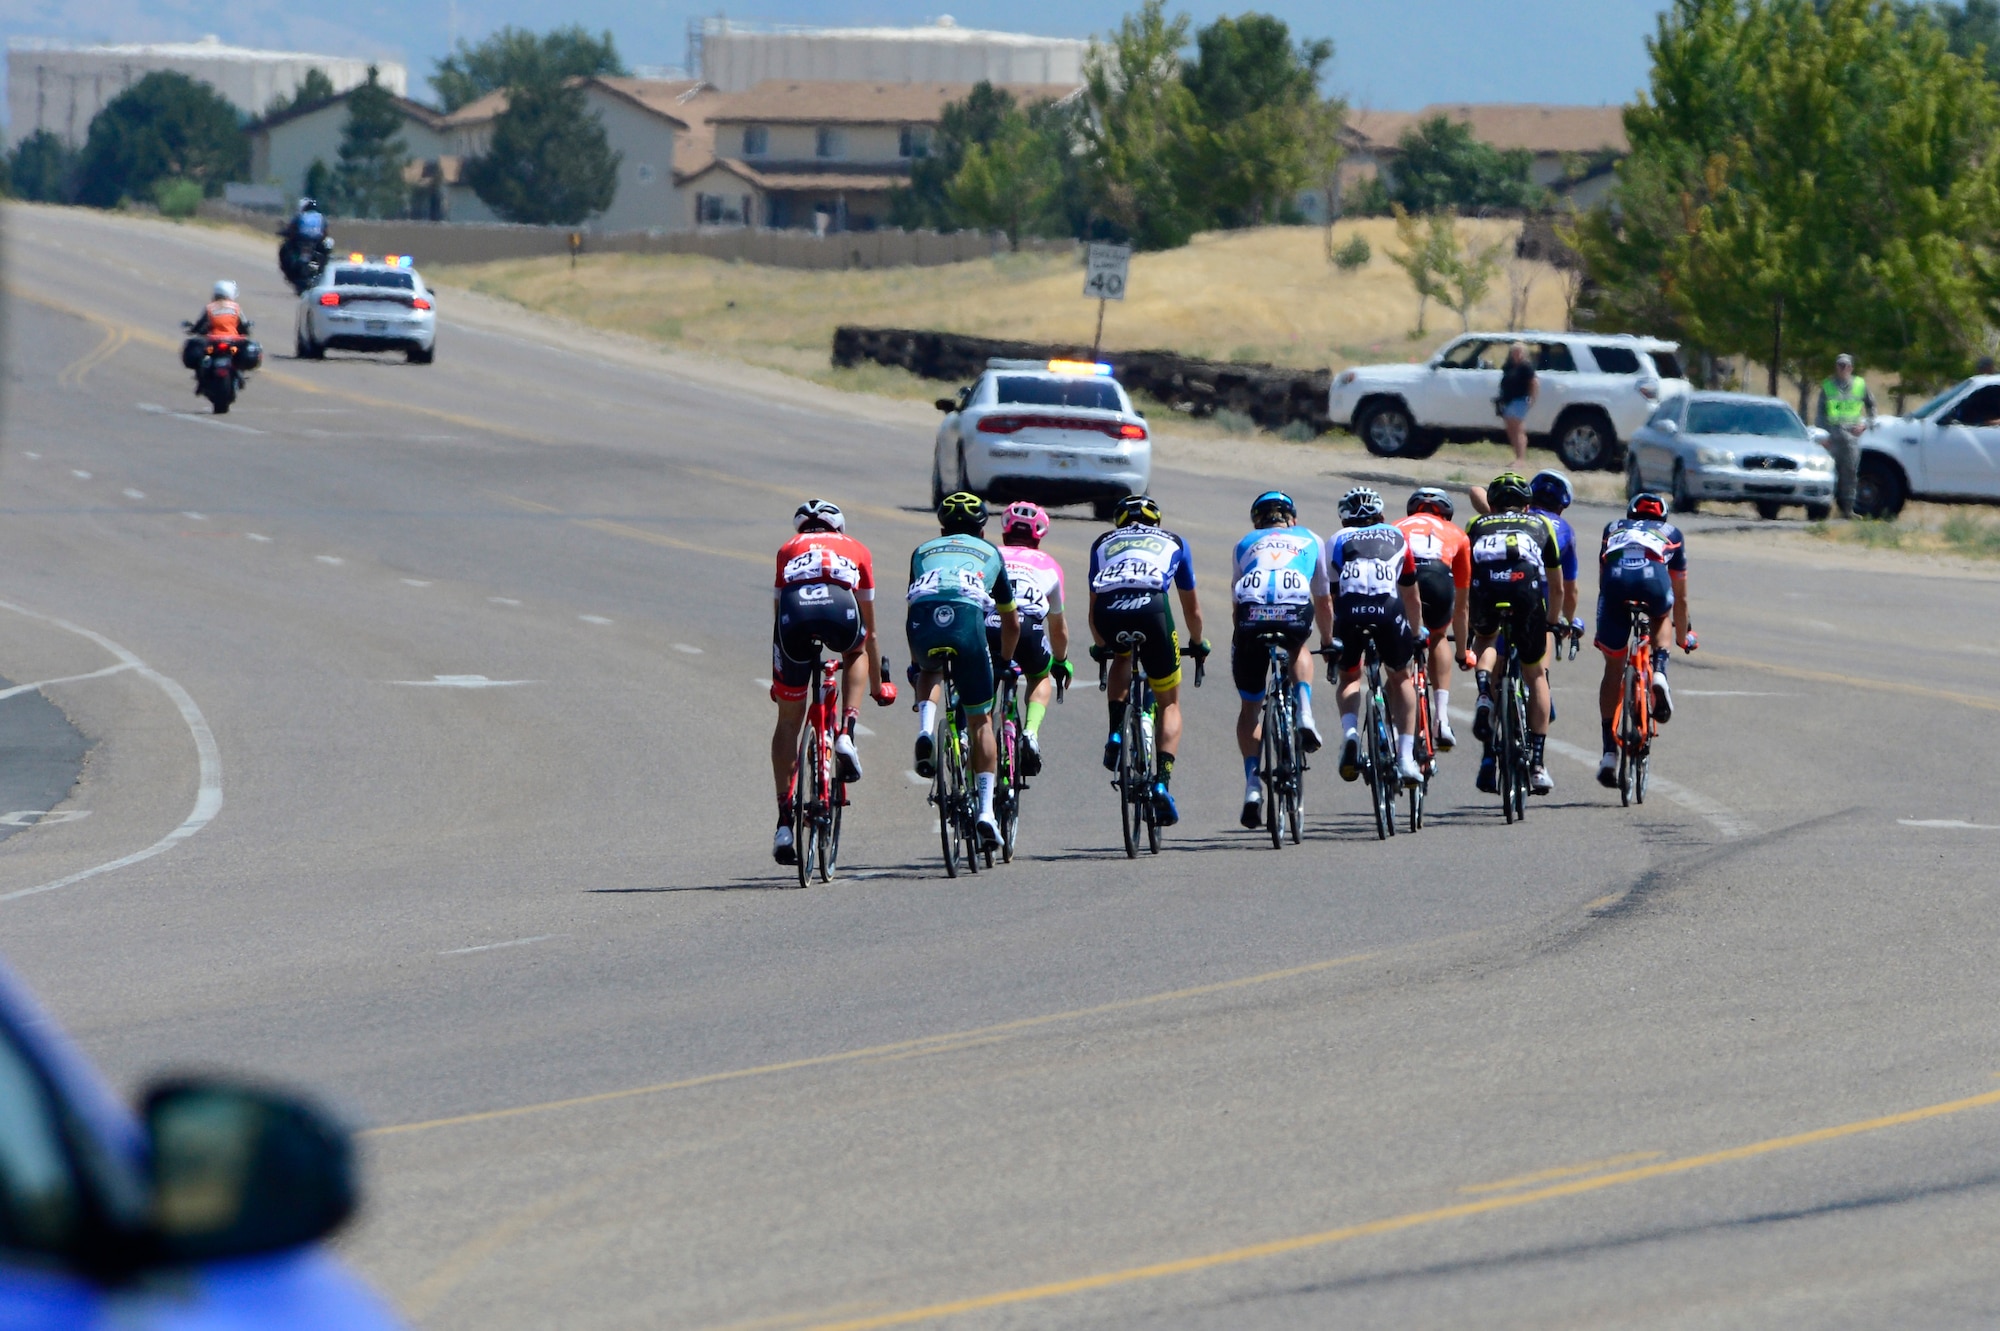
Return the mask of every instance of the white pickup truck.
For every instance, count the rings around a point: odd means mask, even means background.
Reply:
[[[1512,342],[1524,342],[1537,371],[1539,393],[1526,421],[1530,439],[1548,442],[1571,470],[1623,469],[1629,436],[1644,424],[1663,398],[1689,391],[1674,343],[1626,335],[1524,331],[1505,333],[1471,333],[1449,342],[1425,363],[1352,367],[1335,376],[1328,397],[1332,424],[1350,428],[1377,457],[1428,457],[1446,440],[1505,438],[1495,406],[1501,368]]]
[[[1960,382],[1903,417],[1881,416],[1861,435],[1854,512],[1863,517],[1894,519],[1909,498],[2000,500],[2000,376],[1979,376]]]

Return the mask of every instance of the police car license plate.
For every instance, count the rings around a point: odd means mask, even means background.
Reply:
[[[1067,453],[1055,453],[1050,456],[1054,467],[1058,469],[1072,469],[1077,466],[1079,459],[1078,455]]]
[[[367,331],[373,333],[377,333],[386,331],[387,325],[387,320],[367,320],[365,326]]]

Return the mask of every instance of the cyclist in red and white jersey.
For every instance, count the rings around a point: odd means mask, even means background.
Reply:
[[[845,517],[835,504],[817,498],[804,501],[794,513],[795,537],[779,548],[775,565],[771,695],[779,710],[771,741],[771,758],[779,812],[773,855],[781,864],[794,862],[790,802],[794,785],[798,737],[808,707],[810,690],[817,687],[816,664],[821,648],[843,660],[842,699],[846,716],[833,745],[843,781],[858,782],[863,774],[853,736],[860,699],[871,692],[878,704],[889,705],[897,696],[894,685],[883,680],[875,623],[873,558],[865,545],[845,534]]]
[[[1406,517],[1394,524],[1407,537],[1418,564],[1418,588],[1423,626],[1430,634],[1428,672],[1432,687],[1431,703],[1435,746],[1441,753],[1454,749],[1456,740],[1447,715],[1454,654],[1444,630],[1449,627],[1461,653],[1470,649],[1469,607],[1472,566],[1470,544],[1463,531],[1454,524],[1455,508],[1447,491],[1427,486],[1413,491],[1406,502]]]

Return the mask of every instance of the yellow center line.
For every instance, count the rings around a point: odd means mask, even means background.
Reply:
[[[128,329],[110,325],[100,325],[102,333],[99,343],[60,372],[57,380],[59,384],[81,387],[91,370],[106,361],[131,340]]]
[[[2000,1090],[1897,1113],[1789,1135],[1504,1196],[1489,1197],[1216,1252],[880,1314],[813,1324],[809,1331],[870,1331],[1162,1278],[1188,1274],[1320,1248],[1360,1238],[1393,1233],[1629,1185],[1943,1117],[2000,1103]]]
[[[1713,665],[1750,669],[1795,679],[1946,701],[1981,710],[2000,711],[2000,699],[1941,689],[1895,680],[1885,680],[1783,665],[1711,652],[1704,648],[1700,657]]]
[[[1657,1150],[1633,1152],[1570,1166],[1555,1167],[1488,1183],[1468,1185],[1459,1188],[1460,1193],[1476,1194],[1509,1190],[1527,1185],[1599,1172],[1617,1166],[1658,1158],[1666,1153]]]
[[[931,1052],[935,1048],[990,1036],[1002,1035],[1269,984],[1339,968],[1370,959],[1374,954],[1365,952],[1244,977],[1049,1014],[1021,1018],[982,1027],[692,1077],[648,1085],[525,1105],[367,1129],[360,1136],[387,1137],[576,1108],[799,1070],[874,1059],[907,1051]]]

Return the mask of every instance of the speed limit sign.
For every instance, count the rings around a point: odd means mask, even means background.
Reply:
[[[1086,283],[1083,292],[1084,297],[1104,300],[1123,300],[1132,250],[1128,245],[1094,242],[1088,248]]]

